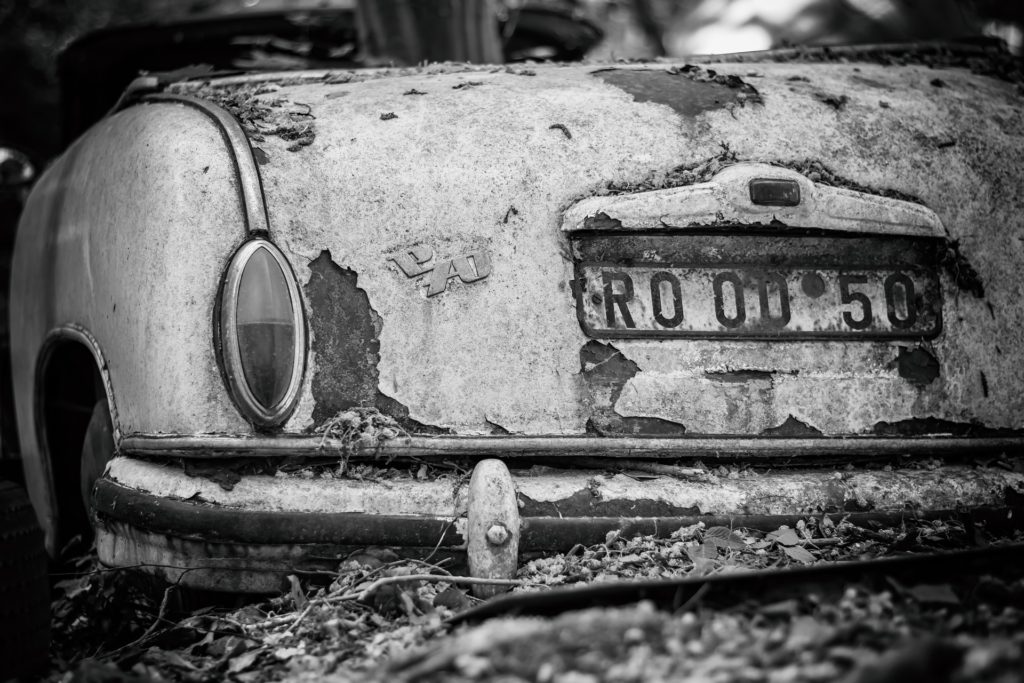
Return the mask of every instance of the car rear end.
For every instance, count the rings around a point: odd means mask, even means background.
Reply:
[[[96,496],[100,557],[110,564],[162,563],[168,576],[207,587],[267,591],[287,572],[330,565],[354,547],[392,544],[416,552],[467,552],[473,573],[508,577],[520,555],[600,540],[611,530],[663,533],[699,520],[775,524],[812,511],[896,516],[966,508],[982,511],[1019,503],[1024,477],[1012,463],[1024,444],[1024,342],[1018,268],[1022,256],[1024,131],[1018,85],[911,52],[898,67],[865,53],[846,61],[823,53],[780,62],[771,55],[705,65],[542,66],[499,68],[440,67],[394,72],[337,72],[176,84],[161,97],[197,97],[233,113],[248,134],[267,220],[228,256],[211,328],[223,384],[252,430],[215,434],[127,430]]]

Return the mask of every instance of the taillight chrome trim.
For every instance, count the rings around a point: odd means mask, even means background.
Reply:
[[[243,416],[258,426],[268,428],[279,426],[288,418],[296,405],[303,381],[306,357],[306,328],[303,306],[295,275],[288,261],[276,246],[266,239],[256,238],[246,242],[235,252],[225,273],[221,289],[219,305],[219,322],[216,326],[218,350],[228,387],[232,397]],[[243,272],[251,257],[260,249],[266,250],[281,268],[291,304],[294,333],[290,382],[282,398],[274,405],[268,408],[263,406],[255,397],[245,377],[237,332],[237,302]]]

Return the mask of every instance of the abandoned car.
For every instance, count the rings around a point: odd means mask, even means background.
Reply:
[[[997,69],[1002,55],[982,46],[923,46],[865,49],[805,49],[644,64],[467,66],[357,71],[331,70],[136,80],[113,112],[90,128],[39,178],[19,225],[11,300],[13,381],[27,484],[52,551],[90,523],[104,564],[139,565],[190,586],[239,591],[276,590],[285,574],[336,565],[351,549],[379,544],[417,552],[464,553],[474,576],[508,577],[524,554],[602,541],[608,531],[662,533],[699,520],[777,520],[808,512],[916,512],[1004,505],[1024,493],[1024,474],[963,459],[1020,453],[1024,440],[1024,311],[1019,267],[1024,257],[1024,126],[1019,73]]]

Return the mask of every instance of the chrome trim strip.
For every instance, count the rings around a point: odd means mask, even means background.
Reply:
[[[813,458],[867,456],[943,456],[1024,451],[1024,436],[972,437],[940,437],[758,438],[713,437],[676,438],[594,437],[477,437],[421,436],[401,437],[375,445],[361,445],[319,435],[241,436],[199,435],[194,436],[130,434],[121,441],[121,452],[130,455],[172,455],[190,457],[281,456],[331,456],[347,450],[356,455],[391,457],[445,458],[458,456],[475,457],[580,457],[591,456],[617,458],[697,458],[710,459],[724,457],[770,458]]]
[[[303,379],[306,355],[306,333],[303,306],[295,276],[286,258],[271,242],[263,239],[254,239],[243,244],[235,253],[225,274],[220,311],[219,344],[230,392],[245,417],[267,427],[278,426],[288,417],[296,405]],[[291,378],[287,389],[281,400],[273,406],[266,408],[255,398],[245,378],[236,327],[237,299],[243,271],[253,254],[261,248],[271,255],[282,270],[292,307],[292,322],[295,332]]]
[[[908,201],[814,182],[794,170],[761,162],[740,162],[723,168],[707,181],[693,185],[582,199],[564,212],[561,230],[566,233],[585,231],[639,231],[660,230],[684,234],[723,224],[740,234],[752,226],[761,227],[777,220],[788,228],[808,228],[865,235],[941,238],[946,234],[940,219],[930,208]],[[785,180],[796,183],[800,191],[800,203],[790,206],[754,205],[749,194],[749,182],[762,179]],[[605,220],[595,221],[597,216],[604,216]]]
[[[181,94],[159,93],[142,96],[142,102],[172,102],[192,107],[202,112],[215,122],[231,152],[239,184],[239,196],[246,222],[246,230],[248,234],[269,234],[269,221],[261,177],[248,139],[238,120],[227,110],[207,100]]]

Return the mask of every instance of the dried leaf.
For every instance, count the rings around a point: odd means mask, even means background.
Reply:
[[[290,595],[295,605],[296,609],[304,609],[308,602],[300,583],[299,579],[294,575],[290,575],[287,577],[290,584]]]
[[[914,597],[919,603],[932,604],[960,605],[959,599],[948,584],[921,584],[907,589],[910,595]]]
[[[799,602],[795,599],[788,599],[781,601],[767,604],[761,607],[759,611],[762,615],[776,617],[783,616],[787,616],[791,617],[796,615],[799,609]]]
[[[810,564],[815,562],[817,558],[804,548],[798,545],[789,546],[784,544],[783,548],[784,552],[793,560],[806,564]]]
[[[708,528],[704,533],[704,542],[711,543],[720,548],[738,550],[744,549],[745,545],[740,536],[727,527],[719,526]]]
[[[305,654],[305,647],[301,646],[295,647],[287,647],[279,648],[273,652],[275,658],[282,661],[290,659],[296,656],[303,655]]]
[[[781,528],[766,535],[769,539],[774,540],[784,546],[795,546],[800,543],[799,537],[793,529],[786,527]]]
[[[715,544],[706,542],[698,546],[688,546],[685,551],[689,557],[695,564],[700,560],[712,560],[717,558],[718,554],[718,549]]]
[[[194,671],[198,668],[178,653],[172,650],[163,650],[159,648],[153,647],[146,651],[146,660],[154,664],[163,663],[181,669]]]
[[[228,666],[228,672],[235,674],[244,671],[252,666],[261,653],[260,649],[254,649],[243,653],[231,659]]]
[[[715,563],[713,560],[701,557],[694,557],[693,560],[694,565],[692,570],[694,575],[701,576],[708,574],[714,569]]]
[[[469,608],[472,604],[467,595],[467,591],[452,586],[437,594],[432,602],[436,606],[446,607],[454,611],[461,611]]]
[[[827,634],[819,620],[811,616],[803,615],[795,618],[791,621],[789,635],[786,642],[786,648],[793,651],[802,650],[821,641]]]

